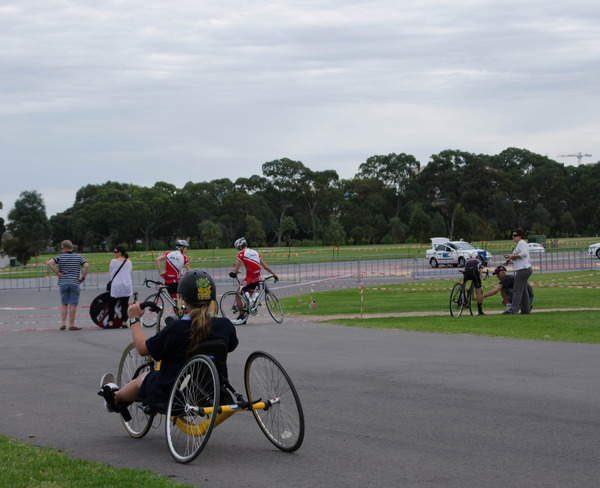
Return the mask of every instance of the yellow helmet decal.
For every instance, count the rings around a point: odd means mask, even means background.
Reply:
[[[199,278],[197,281],[198,300],[211,300],[212,290],[211,284],[209,279],[205,278]]]

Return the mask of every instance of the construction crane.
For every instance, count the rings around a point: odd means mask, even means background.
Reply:
[[[577,165],[581,164],[583,156],[584,157],[592,157],[592,155],[590,154],[583,154],[580,152],[576,154],[574,154],[560,155],[556,157],[576,157],[578,162]]]

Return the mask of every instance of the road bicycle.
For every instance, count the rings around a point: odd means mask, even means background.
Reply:
[[[155,285],[157,290],[156,293],[149,295],[143,302],[152,302],[164,311],[165,301],[171,305],[173,309],[173,313],[179,318],[182,318],[186,312],[184,304],[171,298],[167,287],[163,282],[145,279],[143,285],[149,288],[153,285]],[[144,327],[151,328],[157,326],[157,312],[148,309],[141,320]]]
[[[462,315],[464,308],[468,309],[471,315],[473,315],[472,304],[473,295],[475,286],[475,283],[472,279],[467,290],[463,282],[465,270],[459,270],[463,275],[463,280],[455,284],[451,290],[449,306],[451,315],[453,317],[459,317]],[[489,270],[487,270],[483,273],[485,281],[489,275]]]
[[[136,402],[120,413],[122,422],[128,434],[134,438],[142,438],[148,433],[154,422],[164,416],[167,444],[173,458],[180,463],[189,463],[199,455],[206,445],[214,428],[222,423],[235,413],[248,411],[252,413],[260,429],[273,445],[285,452],[295,452],[301,445],[304,438],[305,425],[302,406],[297,392],[288,374],[280,363],[271,355],[262,351],[255,351],[248,356],[244,368],[244,381],[246,397],[236,391],[227,378],[227,347],[223,341],[210,340],[203,343],[181,369],[172,388],[168,403],[163,405],[155,405]],[[116,383],[121,387],[142,373],[157,368],[155,361],[149,356],[140,356],[132,342],[125,349],[120,360]],[[160,331],[162,309],[153,302],[145,302],[140,306],[153,311],[157,314],[156,331]]]
[[[264,299],[264,303],[272,318],[278,323],[282,323],[284,319],[283,309],[276,295],[268,287],[267,281],[272,279],[275,280],[275,276],[270,276],[257,282],[256,287],[251,295],[248,291],[243,291],[238,275],[232,272],[230,276],[236,280],[238,285],[237,290],[224,293],[221,298],[219,306],[219,310],[223,316],[230,319],[234,324],[239,325],[246,323],[250,315],[256,315],[259,309],[262,305],[261,300]]]

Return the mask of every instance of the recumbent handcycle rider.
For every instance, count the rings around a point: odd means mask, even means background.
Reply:
[[[203,270],[192,270],[184,275],[179,283],[177,291],[185,302],[189,314],[180,319],[173,320],[157,334],[149,338],[145,337],[140,320],[144,313],[139,303],[132,304],[128,309],[133,340],[138,353],[143,356],[150,355],[155,361],[161,361],[161,369],[143,373],[119,389],[112,374],[107,372],[102,378],[98,394],[104,397],[106,411],[123,413],[131,403],[138,401],[158,405],[167,403],[171,389],[179,372],[188,359],[192,357],[203,341],[215,339],[225,342],[228,352],[232,352],[239,344],[235,328],[228,318],[212,316],[213,304],[216,299],[216,286],[211,276]]]

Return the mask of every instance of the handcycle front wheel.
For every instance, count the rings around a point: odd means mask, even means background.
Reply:
[[[169,449],[174,459],[180,463],[188,463],[197,457],[207,443],[213,430],[218,412],[220,393],[220,382],[216,368],[212,360],[203,355],[198,355],[191,358],[183,367],[179,373],[176,381],[172,388],[166,414],[166,436]],[[208,413],[203,409],[209,407]]]
[[[246,297],[235,291],[229,291],[224,293],[219,303],[219,310],[222,316],[232,321],[238,319],[239,316],[245,314],[246,318],[248,317],[249,303]],[[241,307],[237,304],[241,302]]]
[[[268,289],[265,293],[265,302],[268,310],[273,319],[278,323],[282,323],[284,319],[284,316],[281,304],[275,294]]]
[[[451,293],[449,306],[450,308],[450,312],[453,317],[460,317],[463,311],[464,306],[463,285],[460,283],[456,283],[452,289]]]
[[[155,327],[157,319],[158,312],[152,311],[149,307],[145,312],[141,319],[143,326],[148,328]],[[164,300],[160,293],[156,293],[149,296],[143,301],[140,303],[147,302],[153,302],[163,310],[164,310]]]
[[[260,410],[253,410],[253,414],[260,428],[268,439],[278,448],[287,452],[292,452],[298,449],[303,441],[305,428],[303,411],[298,394],[289,376],[280,363],[272,356],[266,352],[258,351],[251,354],[246,361],[244,372],[245,387],[248,400],[253,403],[259,400],[266,402],[273,401],[268,409]]]
[[[140,355],[135,347],[134,343],[130,343],[125,349],[123,353],[119,364],[117,376],[117,385],[121,388],[130,381],[138,376],[143,372],[149,372],[152,368],[152,362],[149,358]],[[150,429],[154,418],[154,414],[145,414],[140,405],[137,401],[128,408],[131,416],[131,420],[126,421],[121,414],[121,420],[126,430],[131,437],[138,438],[144,437]]]

